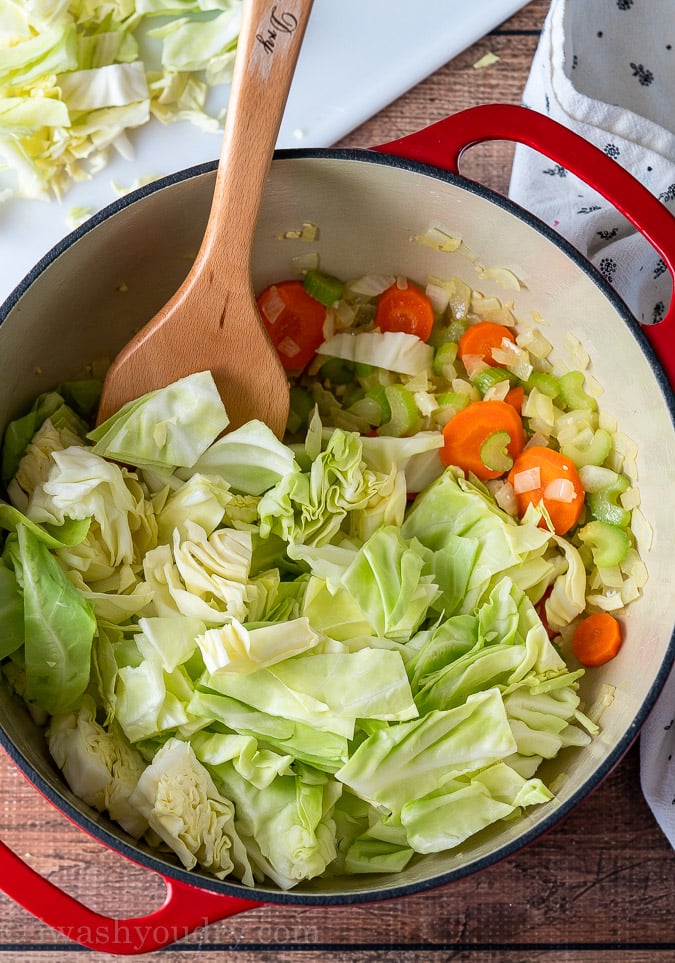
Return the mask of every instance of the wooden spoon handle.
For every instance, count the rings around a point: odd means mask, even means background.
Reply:
[[[263,191],[313,0],[244,0],[242,21],[238,42],[231,97],[227,110],[224,134],[210,217],[195,267],[197,272],[203,259],[208,259],[210,268],[227,283],[234,276],[241,279],[250,276],[250,257]]]

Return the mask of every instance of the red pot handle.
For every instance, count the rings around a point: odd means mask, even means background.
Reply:
[[[519,142],[536,150],[578,176],[609,201],[641,232],[661,256],[671,275],[675,279],[675,218],[661,202],[615,161],[598,148],[550,118],[534,110],[515,105],[486,104],[466,109],[415,133],[372,149],[435,166],[458,174],[460,156],[465,149],[485,141],[500,140]],[[664,318],[658,323],[643,326],[644,332],[658,356],[671,384],[675,386],[675,296],[671,296],[669,308]]]
[[[90,949],[112,954],[131,955],[150,952],[176,942],[200,927],[261,905],[257,902],[215,893],[162,876],[167,891],[164,904],[157,910],[144,916],[121,919],[106,916],[92,910],[43,877],[0,841],[0,889],[35,916],[66,937]]]

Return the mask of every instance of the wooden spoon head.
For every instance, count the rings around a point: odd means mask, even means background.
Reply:
[[[313,0],[285,0],[282,11],[268,0],[248,0],[243,6],[233,79],[212,206],[202,245],[189,275],[175,296],[115,359],[105,381],[98,416],[99,424],[130,400],[197,371],[211,370],[234,428],[256,417],[264,422],[281,438],[288,418],[290,393],[286,375],[259,317],[251,287],[250,263],[254,234],[264,188],[304,32]]]
[[[249,299],[238,297],[222,307],[218,326],[213,324],[213,302],[202,290],[200,275],[191,286],[181,290],[124,348],[111,364],[105,379],[97,418],[99,425],[128,402],[147,392],[167,385],[196,371],[211,370],[230,419],[229,431],[254,418],[265,422],[279,438],[283,437],[288,417],[290,398],[288,378],[276,352],[260,320],[252,292]]]

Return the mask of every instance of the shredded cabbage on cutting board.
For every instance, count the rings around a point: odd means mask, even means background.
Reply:
[[[0,201],[15,197],[38,199],[60,198],[74,182],[89,179],[105,166],[113,150],[127,157],[134,153],[127,133],[155,118],[164,123],[185,119],[209,130],[217,130],[223,118],[209,115],[206,98],[212,86],[230,82],[240,23],[241,0],[28,0],[0,0]]]

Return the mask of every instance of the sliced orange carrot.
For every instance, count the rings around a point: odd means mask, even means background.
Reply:
[[[572,649],[575,656],[582,665],[590,667],[600,666],[616,656],[622,644],[622,633],[620,624],[616,618],[607,612],[599,612],[588,616],[579,623],[574,632],[572,642]]]
[[[271,285],[262,292],[257,299],[258,310],[285,369],[292,372],[301,372],[312,359],[324,338],[323,328],[326,316],[326,307],[306,292],[301,281],[289,280]]]
[[[548,513],[556,533],[562,535],[569,531],[578,521],[584,505],[585,493],[576,467],[573,461],[555,450],[542,446],[533,446],[520,453],[507,477],[514,489],[518,503],[520,516],[524,515],[530,504],[538,505],[542,503]]]
[[[517,385],[510,389],[504,398],[505,402],[513,406],[519,414],[521,413],[524,400],[524,387]]]
[[[504,474],[522,452],[524,444],[524,430],[519,414],[512,405],[500,400],[472,402],[459,411],[448,421],[443,430],[444,446],[439,453],[444,464],[457,466],[467,472],[472,472],[481,480],[494,479]],[[503,449],[504,466],[498,466],[496,462],[487,465],[484,459],[491,439]]]
[[[399,287],[396,282],[378,296],[374,323],[381,331],[402,332],[414,335],[424,341],[429,338],[434,324],[434,311],[432,303],[424,291],[410,281],[406,287]]]
[[[498,323],[489,321],[482,321],[470,325],[465,329],[458,342],[458,354],[461,361],[468,356],[477,357],[491,366],[505,367],[494,359],[492,353],[494,348],[501,348],[504,337],[515,344],[515,337],[511,329]]]

